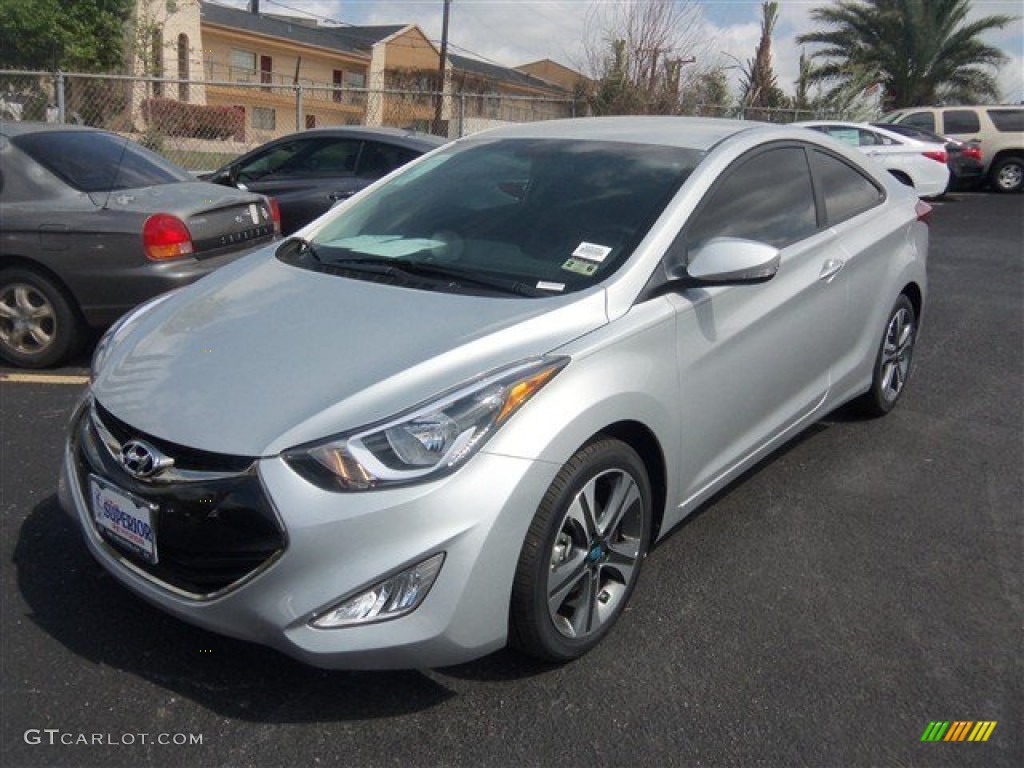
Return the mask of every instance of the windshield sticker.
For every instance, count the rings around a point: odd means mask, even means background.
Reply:
[[[536,289],[541,290],[555,292],[562,292],[565,288],[565,283],[560,283],[543,281],[539,281],[536,285]]]
[[[404,257],[427,250],[443,247],[445,243],[440,240],[424,238],[405,238],[395,235],[363,235],[329,241],[326,245],[333,248],[340,248],[362,254],[390,258],[399,258]]]
[[[574,258],[600,263],[611,253],[612,248],[596,244],[585,242],[581,242],[572,255]]]
[[[592,275],[597,271],[599,264],[589,261],[580,260],[575,258],[571,258],[562,264],[562,269],[579,274],[588,276]]]

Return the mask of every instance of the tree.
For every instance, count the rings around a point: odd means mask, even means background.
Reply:
[[[767,0],[762,5],[762,19],[760,40],[754,56],[742,69],[743,75],[741,79],[741,100],[745,109],[775,109],[787,107],[789,103],[787,98],[778,85],[772,62],[772,36],[778,17],[778,2]],[[753,119],[771,119],[771,112],[760,113],[755,110]]]
[[[124,31],[134,6],[133,0],[0,0],[0,68],[23,69],[62,69],[66,71],[108,72],[122,68]]]
[[[665,114],[678,112],[680,91],[700,73],[690,67],[711,43],[700,35],[698,22],[700,10],[695,0],[668,2],[661,0],[623,0],[619,2],[595,4],[587,20],[584,44],[584,59],[578,66],[594,81],[587,100],[593,114]]]
[[[732,115],[733,107],[733,98],[730,88],[728,77],[723,67],[718,66],[699,74],[695,80],[683,89],[680,99],[681,107],[684,112],[716,117],[727,117]]]
[[[797,43],[822,46],[812,54],[816,65],[811,74],[811,80],[829,86],[828,97],[834,100],[849,99],[853,90],[881,86],[883,109],[944,103],[975,103],[1000,99],[994,71],[1006,58],[999,50],[983,42],[979,37],[985,32],[1002,28],[1015,19],[1006,15],[995,15],[969,20],[970,0],[838,0],[834,4],[814,9],[810,17],[824,29],[798,36]]]

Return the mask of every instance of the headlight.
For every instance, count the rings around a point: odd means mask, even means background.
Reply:
[[[141,317],[176,293],[180,287],[144,302],[128,312],[119,319],[106,331],[97,344],[92,357],[90,381],[95,382],[97,376],[104,365],[115,343],[131,325]]]
[[[503,423],[561,370],[569,361],[561,357],[528,361],[483,377],[385,422],[331,438],[325,441],[292,449],[284,453],[285,460],[306,479],[327,490],[354,491],[427,480],[455,470],[477,451]]]

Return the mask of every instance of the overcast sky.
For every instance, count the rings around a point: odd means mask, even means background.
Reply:
[[[452,0],[449,39],[454,51],[511,67],[547,57],[571,66],[579,66],[584,60],[585,21],[596,6],[607,5],[616,0]],[[261,0],[261,12],[295,15],[309,14],[355,25],[415,23],[435,42],[440,40],[443,0]],[[701,63],[729,65],[734,58],[745,62],[752,57],[760,34],[761,0],[684,0],[696,6],[691,28],[699,29]],[[829,0],[781,0],[779,18],[773,38],[774,66],[781,87],[792,94],[800,51],[794,41],[797,35],[811,30],[810,11]],[[1024,20],[1019,19],[985,39],[1005,52],[1009,59],[998,74],[1005,102],[1024,102]],[[972,7],[974,16],[998,14],[1024,16],[1021,0],[974,0]],[[216,0],[222,4],[246,7],[246,0]]]

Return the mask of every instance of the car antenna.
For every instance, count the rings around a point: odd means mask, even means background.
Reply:
[[[123,137],[123,142],[113,176],[112,176],[104,204],[101,206],[101,210],[105,210],[109,207],[109,202],[116,184],[127,148],[127,144],[130,140],[126,137]]]

